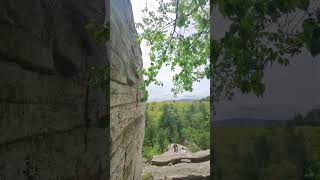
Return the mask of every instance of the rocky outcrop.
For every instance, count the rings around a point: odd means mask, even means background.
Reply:
[[[143,174],[151,173],[152,175],[153,180],[189,180],[187,179],[194,180],[203,180],[207,179],[209,180],[210,172],[210,161],[204,161],[206,162],[198,163],[189,163],[191,164],[185,163],[180,163],[175,165],[169,166],[160,166],[162,167],[147,165],[144,167]]]
[[[210,179],[210,150],[199,151],[195,153],[191,153],[189,149],[181,145],[178,145],[178,152],[173,152],[173,144],[171,144],[163,154],[154,156],[150,163],[144,163],[143,175],[146,176],[151,173],[153,179],[158,180],[162,180],[167,179],[171,180],[186,179],[198,180],[205,179]]]
[[[195,153],[191,153],[191,151],[187,148],[181,145],[178,145],[178,151],[176,154],[173,150],[172,145],[170,145],[167,152],[163,153],[164,154],[154,156],[150,163],[151,165],[162,166],[166,166],[171,163],[171,164],[175,164],[188,160],[193,163],[208,161],[210,160],[210,150],[199,151]]]
[[[111,0],[111,24],[111,32],[110,47],[111,65],[110,72],[111,82],[110,86],[111,96],[111,117],[110,121],[111,147],[111,179],[118,180],[141,180],[142,162],[142,148],[144,133],[144,123],[145,105],[141,101],[142,95],[138,87],[139,84],[142,80],[142,76],[138,75],[137,70],[142,67],[142,62],[140,46],[136,42],[137,33],[134,24],[132,8],[129,0]]]
[[[100,0],[69,0],[65,1],[49,0],[30,0],[26,1],[8,0],[1,0],[0,5],[0,123],[0,179],[37,180],[61,179],[66,180],[76,179],[80,180],[99,179],[107,179],[109,168],[108,164],[109,158],[107,139],[109,131],[107,127],[99,127],[100,122],[109,120],[104,118],[106,114],[107,103],[105,99],[105,92],[100,89],[92,88],[88,83],[92,67],[100,67],[107,64],[107,53],[105,44],[96,42],[94,38],[85,28],[86,24],[92,21],[97,24],[103,25],[105,16],[105,2]]]
[[[70,180],[109,179],[111,170],[111,179],[140,179],[142,168],[141,162],[144,131],[144,104],[140,102],[141,93],[138,89],[138,84],[142,81],[142,77],[137,74],[137,70],[142,67],[141,51],[139,46],[136,42],[136,33],[134,25],[130,0],[89,0],[69,0],[65,1],[49,0],[34,0],[22,1],[2,0],[0,4],[0,149],[0,179],[29,179],[38,180],[57,179]],[[102,25],[109,10],[111,11],[111,39],[106,48],[106,44],[97,42],[90,30],[86,29],[86,25],[90,23]],[[111,80],[110,86],[105,89],[95,88],[89,84],[93,70],[103,67],[109,67]],[[108,111],[110,106],[110,115]]]

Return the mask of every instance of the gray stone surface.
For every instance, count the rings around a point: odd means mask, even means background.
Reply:
[[[152,173],[153,179],[156,180],[176,180],[180,179],[187,180],[185,179],[196,180],[200,180],[209,179],[210,173],[210,161],[204,161],[206,162],[198,163],[181,163],[170,166],[160,166],[162,167],[157,166],[153,166],[147,165],[144,167],[143,174],[148,173]]]
[[[188,148],[178,144],[178,152],[174,152],[173,149],[173,144],[171,144],[168,148],[168,150],[162,154],[154,156],[151,161],[150,164],[158,166],[166,166],[170,163],[175,164],[179,163],[183,160],[184,161],[189,160],[189,161],[194,163],[208,161],[210,160],[210,150],[206,150],[195,152],[197,153],[192,153]]]
[[[110,85],[110,90],[111,96],[110,101],[111,107],[110,114],[111,156],[111,180],[141,180],[142,164],[142,148],[144,133],[144,124],[145,104],[140,101],[142,95],[138,87],[139,83],[142,81],[142,77],[137,74],[138,68],[142,68],[142,62],[140,46],[136,42],[137,33],[134,26],[134,22],[131,4],[129,0],[111,0],[110,20],[111,28],[110,51],[111,64],[110,73],[111,80]]]
[[[13,180],[22,180],[26,179],[41,180],[57,179],[72,180],[107,179],[109,167],[108,137],[109,129],[98,127],[98,121],[105,113],[106,109],[105,94],[102,90],[90,88],[87,81],[91,66],[101,66],[107,63],[107,53],[105,44],[96,42],[93,37],[84,27],[90,21],[94,21],[98,24],[103,24],[105,16],[105,2],[98,0],[70,0],[66,1],[48,0],[30,0],[26,1],[14,0],[1,0],[0,5],[0,137],[0,179]]]
[[[108,179],[111,172],[111,179],[137,180],[141,179],[142,165],[141,161],[144,130],[144,120],[145,104],[139,101],[142,95],[138,88],[138,84],[142,81],[142,77],[137,74],[137,69],[142,67],[141,51],[139,46],[136,42],[136,35],[130,1],[126,0],[112,0],[110,9],[111,39],[107,44],[96,42],[91,34],[84,28],[87,23],[92,21],[98,24],[103,24],[107,16],[104,8],[109,6],[104,4],[110,1],[90,0],[70,0],[66,1],[50,0],[32,0],[28,1],[4,0],[0,2],[0,136],[0,179],[26,179],[41,180],[54,179],[73,180]],[[110,103],[105,101],[106,91],[89,87],[88,82],[91,67],[100,67],[110,61]],[[105,114],[110,105],[110,125],[106,128],[99,127],[99,121]]]
[[[143,163],[144,165],[142,175],[146,175],[151,174],[154,180],[171,180],[186,179],[195,180],[210,179],[210,150],[199,151],[195,153],[193,153],[186,147],[178,144],[178,152],[173,152],[173,144],[168,146],[167,151],[162,154],[154,156],[150,163]]]
[[[181,159],[180,162],[183,163],[191,163],[191,160],[189,159]]]

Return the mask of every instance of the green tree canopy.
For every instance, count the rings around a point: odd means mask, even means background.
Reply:
[[[192,91],[192,82],[205,78],[209,78],[209,60],[210,54],[209,31],[209,20],[210,16],[209,7],[209,3],[205,0],[186,0],[168,1],[156,0],[159,6],[159,7],[155,9],[147,5],[143,11],[145,15],[142,23],[138,23],[137,26],[142,32],[139,37],[144,40],[150,48],[150,56],[151,66],[147,69],[141,70],[141,73],[147,77],[144,83],[144,87],[154,83],[161,86],[161,82],[157,81],[156,77],[162,66],[170,66],[172,71],[177,70],[178,74],[173,77],[174,87],[173,92],[176,94],[185,91]]]
[[[262,96],[265,90],[265,86],[262,81],[264,74],[264,69],[269,65],[276,63],[286,66],[290,63],[289,58],[298,55],[304,45],[314,57],[320,53],[319,18],[319,9],[311,9],[309,0],[213,0],[210,6],[216,6],[219,12],[224,17],[231,21],[230,27],[221,39],[212,38],[211,43],[211,77],[213,80],[213,98],[218,101],[222,97],[232,98],[235,89],[240,89],[242,93],[248,93],[253,92],[258,96]],[[303,28],[298,27],[302,24]]]
[[[320,8],[310,8],[310,0],[210,0],[210,7],[207,0],[155,0],[160,6],[155,9],[147,5],[143,11],[145,15],[142,23],[138,23],[137,27],[142,30],[139,41],[143,38],[150,47],[150,53],[151,67],[139,71],[146,77],[143,87],[153,84],[162,85],[156,78],[158,72],[164,66],[170,66],[172,70],[179,70],[173,78],[174,86],[173,90],[175,94],[185,91],[192,91],[192,83],[211,76],[211,85],[212,97],[214,102],[227,98],[231,99],[236,89],[240,89],[242,93],[254,93],[258,96],[262,96],[266,88],[262,81],[265,67],[273,63],[277,63],[285,66],[290,63],[290,58],[299,54],[304,46],[315,58],[320,52]],[[210,40],[210,14],[213,14],[213,9],[217,9],[222,16],[232,23],[222,39],[217,39],[213,33]],[[211,17],[211,22],[216,21],[215,17]],[[212,27],[216,29],[220,27]]]

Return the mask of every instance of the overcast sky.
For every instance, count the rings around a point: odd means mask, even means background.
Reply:
[[[193,92],[189,93],[183,93],[174,98],[173,94],[170,89],[173,87],[172,78],[174,74],[169,67],[163,67],[158,74],[157,79],[163,82],[163,87],[154,85],[150,85],[148,88],[149,94],[149,101],[158,101],[176,99],[190,99],[188,98],[196,99],[208,96],[210,95],[210,81],[206,79],[194,84],[193,88]],[[134,17],[135,22],[142,22],[143,13],[140,11],[146,6],[146,0],[131,0]],[[149,67],[150,63],[149,54],[149,49],[144,41],[141,44],[143,63],[145,68]],[[155,0],[148,0],[148,6],[156,6]]]
[[[254,94],[244,95],[237,93],[232,101],[225,101],[216,105],[217,115],[212,117],[213,119],[218,120],[233,118],[247,118],[273,120],[283,120],[290,119],[298,113],[302,113],[304,114],[312,109],[320,109],[320,55],[314,58],[304,49],[300,55],[295,57],[290,60],[291,64],[287,67],[285,67],[275,64],[271,67],[266,67],[264,80],[266,87],[266,92],[262,98],[257,98]],[[215,19],[211,25],[211,35],[218,38],[222,37],[224,33],[229,27],[228,21],[224,20],[215,8],[213,16]],[[312,7],[320,7],[320,1],[316,0],[313,0]],[[296,17],[298,20],[299,16]]]

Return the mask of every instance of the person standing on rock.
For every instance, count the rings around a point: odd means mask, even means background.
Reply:
[[[178,149],[177,144],[175,144],[173,145],[174,151],[174,152],[178,152]]]

